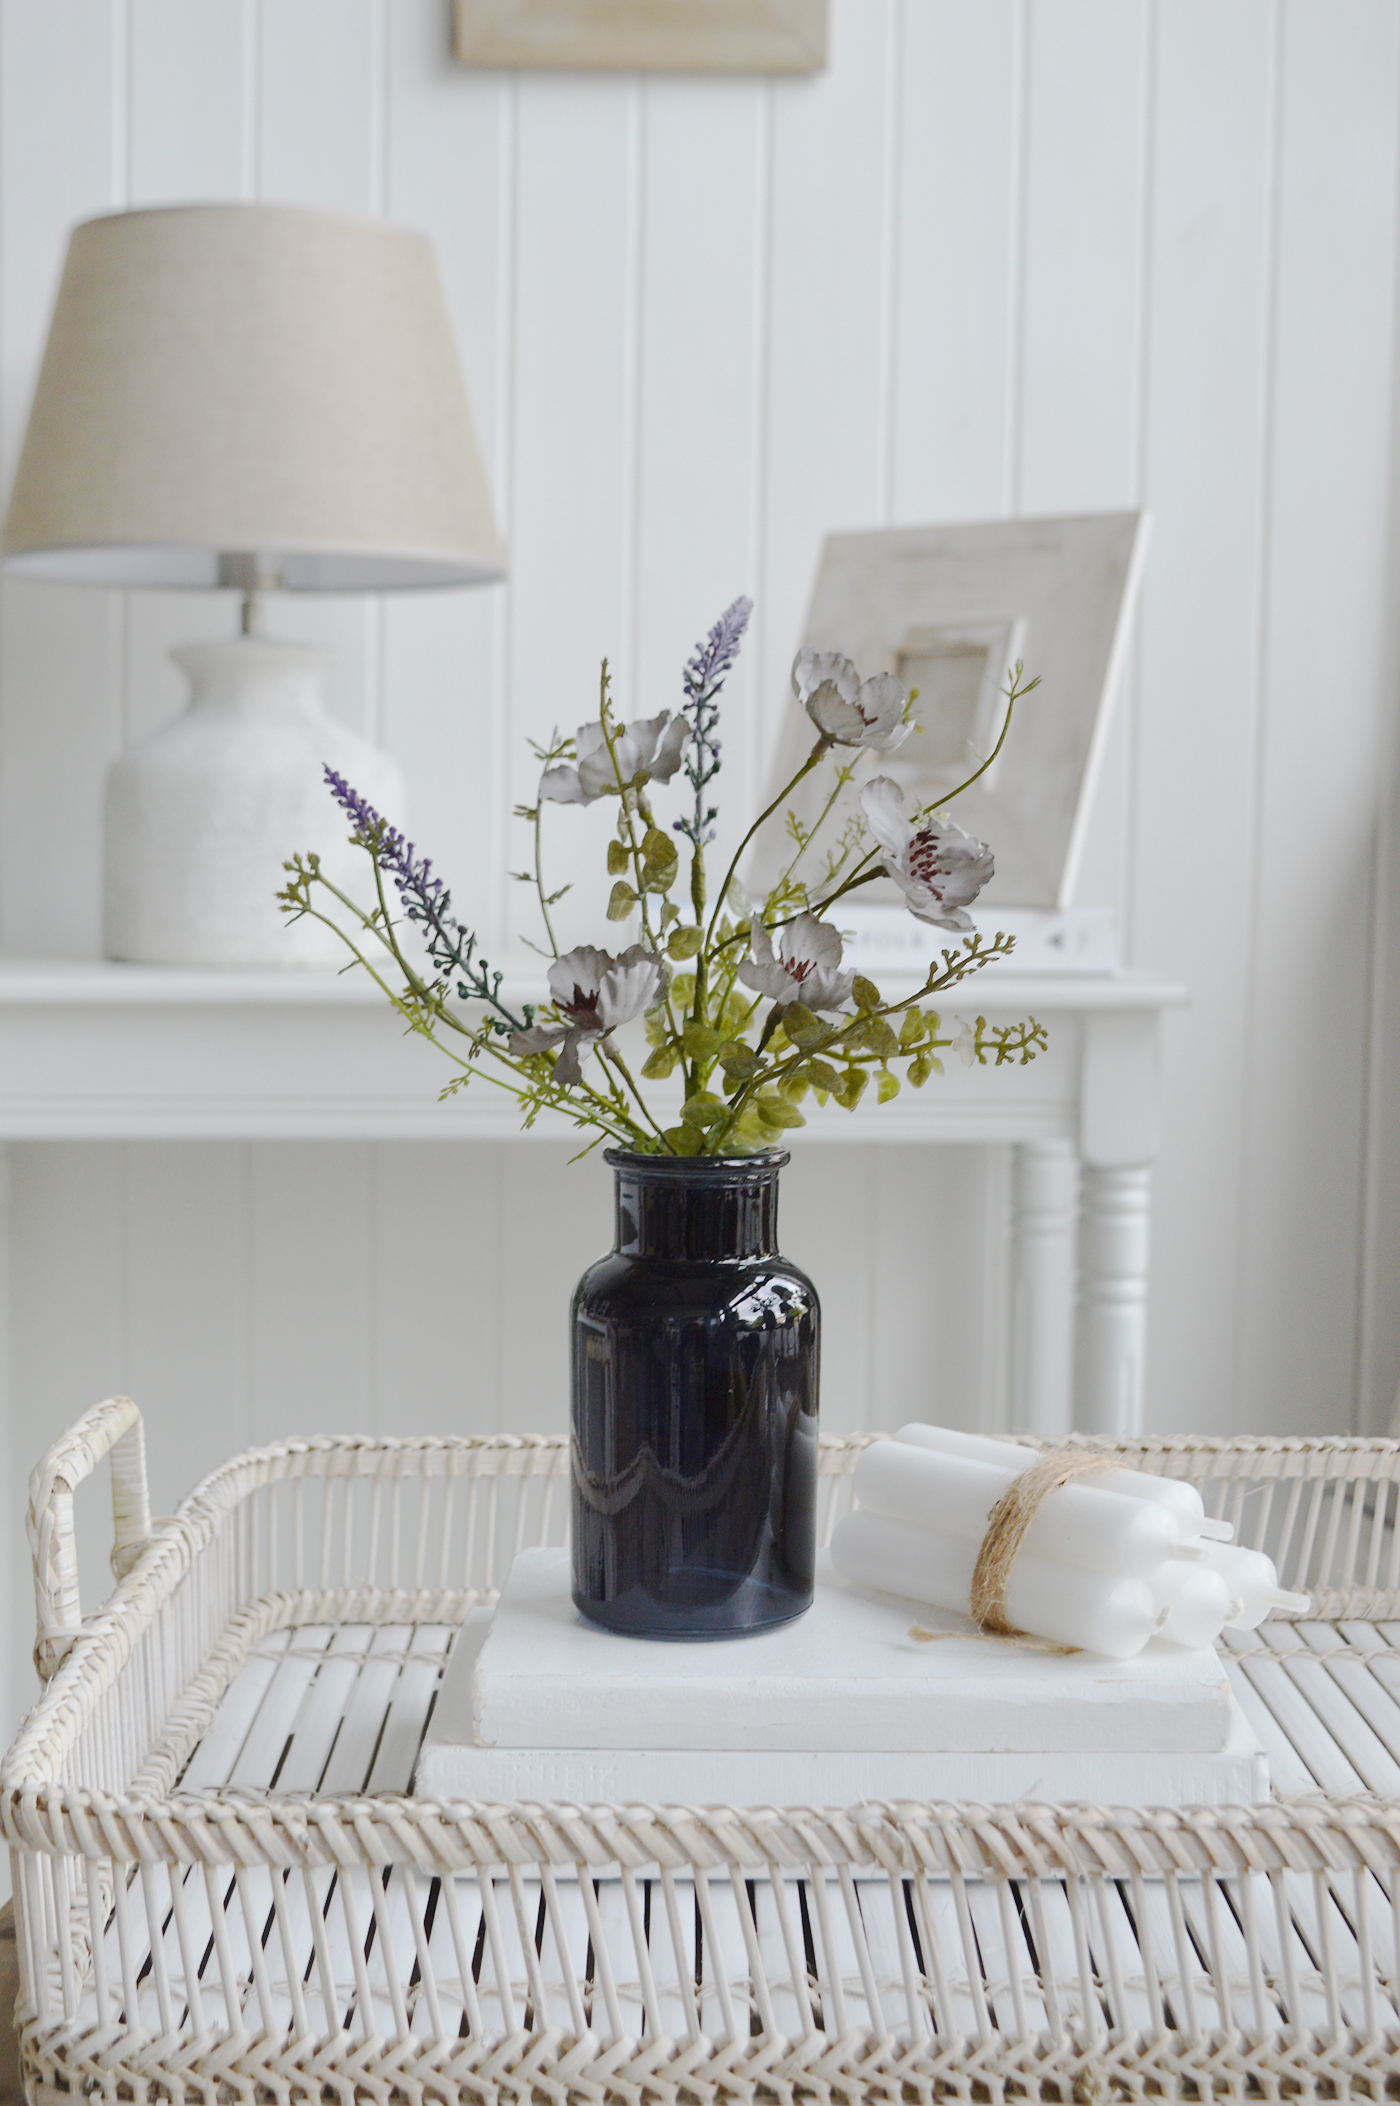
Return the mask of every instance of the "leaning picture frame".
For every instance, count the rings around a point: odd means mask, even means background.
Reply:
[[[457,59],[474,67],[730,73],[802,74],[820,70],[826,65],[828,0],[454,0],[454,48]]]
[[[860,775],[883,773],[900,783],[908,810],[941,798],[992,752],[1002,725],[1008,673],[1019,659],[1040,685],[1017,709],[1013,733],[989,770],[950,807],[959,825],[993,844],[997,871],[983,895],[989,906],[1062,911],[1072,906],[1093,791],[1123,662],[1147,539],[1147,515],[1137,511],[830,534],[823,547],[801,648],[844,653],[864,675],[886,670],[920,691],[914,706],[916,733]],[[811,743],[812,728],[789,694],[770,769],[771,796],[795,773]],[[793,853],[794,839],[777,825],[767,828],[744,872],[754,891],[767,891]],[[835,840],[856,816],[854,785],[825,818],[821,840]],[[809,828],[819,816],[813,777],[790,800],[796,820]],[[870,906],[895,888],[881,880],[865,892]],[[820,870],[820,840],[808,853]]]

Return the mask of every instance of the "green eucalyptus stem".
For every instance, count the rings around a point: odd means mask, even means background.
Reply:
[[[744,1107],[761,1089],[772,1086],[805,1061],[830,1055],[861,1065],[874,1065],[904,1055],[842,1052],[842,1042],[852,1031],[873,1019],[887,1019],[918,1007],[921,1002],[958,984],[1006,952],[993,948],[985,952],[944,953],[945,965],[941,973],[931,964],[924,984],[913,994],[858,1012],[818,1046],[798,1050],[747,1077],[732,1102],[730,1113],[717,1133],[721,1142],[731,1132]],[[755,1050],[760,1057],[781,1017],[775,1004]],[[951,1046],[956,1041],[930,1037],[917,1048],[908,1048],[908,1053]]]

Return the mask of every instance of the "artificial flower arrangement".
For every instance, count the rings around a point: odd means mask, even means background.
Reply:
[[[800,653],[792,686],[817,735],[804,764],[751,825],[713,892],[705,863],[718,810],[708,800],[721,765],[718,697],[741,644],[752,603],[741,597],[724,613],[683,669],[681,710],[621,724],[612,709],[607,661],[601,671],[599,718],[536,752],[544,765],[535,804],[516,809],[533,831],[533,869],[516,875],[536,890],[548,952],[549,1005],[512,1004],[428,860],[330,768],[326,780],[372,866],[374,903],[364,908],[327,880],[314,853],[293,858],[278,902],[292,919],[309,913],[335,930],[407,1023],[457,1064],[443,1097],[480,1076],[513,1093],[529,1126],[546,1109],[630,1150],[679,1156],[738,1156],[771,1148],[804,1120],[805,1096],[854,1110],[874,1074],[880,1103],[900,1093],[900,1074],[920,1088],[950,1048],[968,1064],[1028,1063],[1047,1042],[1036,1019],[991,1028],[981,1016],[949,1033],[929,1002],[1012,950],[1014,937],[981,938],[966,911],[994,871],[992,851],[940,812],[995,761],[1018,701],[1037,684],[1013,668],[1001,732],[991,754],[950,793],[909,813],[895,782],[876,773],[859,788],[859,814],[826,839],[824,830],[865,754],[890,753],[911,734],[914,699],[890,673],[865,678],[839,653]],[[610,921],[638,920],[638,940],[616,954],[588,944],[559,953],[551,912],[569,888],[549,892],[544,878],[542,820],[546,805],[590,805],[610,800],[614,824],[607,852]],[[887,874],[917,919],[954,934],[915,993],[887,1003],[871,980],[844,968],[834,909],[859,888]],[[745,851],[809,773],[830,767],[830,791],[811,825],[786,812],[788,860],[764,898],[750,901],[737,875]],[[664,829],[651,798],[679,774],[688,787],[687,808]],[[651,1049],[635,1075],[614,1034],[640,1017]],[[681,1097],[664,1108],[642,1087],[680,1074]]]

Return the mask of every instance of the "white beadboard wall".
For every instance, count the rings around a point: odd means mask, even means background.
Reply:
[[[484,927],[514,941],[524,902],[506,813],[534,787],[525,740],[586,716],[605,651],[625,704],[666,705],[691,642],[738,590],[757,596],[752,642],[729,694],[724,790],[731,813],[751,799],[826,529],[1148,504],[1156,519],[1141,623],[1097,805],[1081,897],[1117,907],[1129,961],[1187,982],[1192,1005],[1167,1023],[1147,1412],[1150,1426],[1289,1431],[1386,1425],[1400,1372],[1400,941],[1394,861],[1393,383],[1400,100],[1400,9],[1379,0],[833,0],[831,68],[811,81],[471,74],[451,63],[445,0],[0,0],[0,452],[9,485],[69,224],[123,204],[254,196],[393,216],[432,236],[443,270],[512,559],[508,590],[386,603],[280,603],[276,627],[335,645],[334,707],[394,750],[412,786],[414,828]],[[127,1388],[148,1414],[156,1508],[238,1445],[297,1428],[560,1428],[568,1286],[607,1239],[606,1171],[557,1145],[27,1145],[13,1151],[7,1522],[16,1542],[24,1472],[49,1434],[99,1394]],[[969,1423],[999,1407],[1005,1163],[976,1151],[846,1150],[801,1137],[785,1191],[786,1246],[816,1273],[828,1312],[824,1404],[831,1426],[890,1424],[917,1410]],[[98,949],[101,778],[113,753],[180,704],[170,645],[231,627],[228,599],[77,592],[5,583],[0,624],[0,948],[81,957]]]

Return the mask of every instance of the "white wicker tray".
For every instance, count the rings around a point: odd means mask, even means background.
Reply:
[[[1181,1812],[1081,1807],[864,1804],[828,1811],[425,1804],[404,1796],[448,1642],[468,1608],[490,1601],[515,1549],[564,1536],[568,1448],[554,1440],[292,1441],[236,1459],[150,1532],[136,1408],[118,1399],[92,1410],[34,1474],[31,1511],[46,1692],[0,1770],[20,1929],[22,2051],[31,2100],[79,2091],[122,2100],[604,2098],[1393,2095],[1400,2070],[1400,1443],[1145,1441],[1124,1447],[1138,1464],[1192,1478],[1248,1541],[1268,1544],[1326,1622],[1271,1625],[1235,1649],[1231,1676],[1274,1764],[1272,1806]],[[71,1538],[71,1488],[113,1441],[122,1583],[80,1627]],[[822,1460],[830,1528],[859,1443],[826,1442]]]

